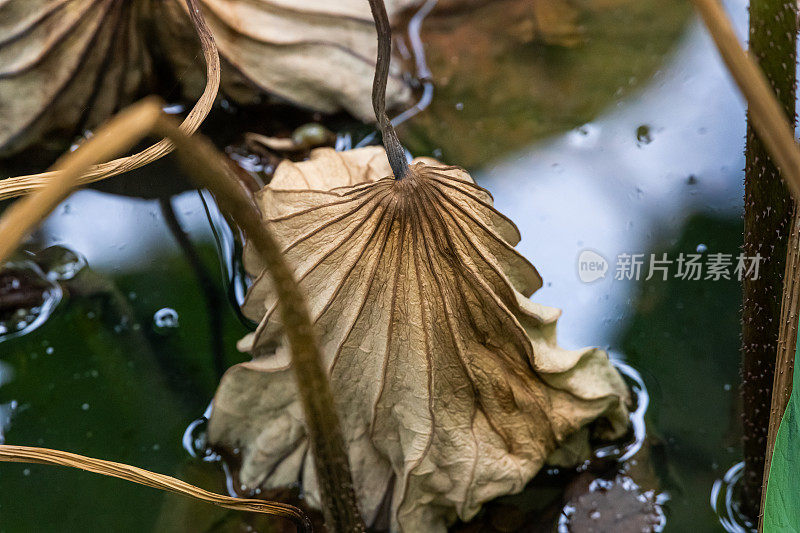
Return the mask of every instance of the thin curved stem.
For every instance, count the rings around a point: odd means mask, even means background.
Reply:
[[[157,489],[190,497],[225,508],[237,511],[254,512],[277,516],[293,521],[300,532],[311,533],[311,522],[302,510],[287,504],[256,499],[235,498],[210,492],[175,478],[125,464],[93,458],[58,450],[26,446],[0,445],[0,462],[26,463],[68,467],[117,478]]]
[[[410,172],[404,149],[397,136],[396,132],[387,115],[385,99],[391,56],[391,27],[383,0],[369,0],[372,13],[375,21],[378,39],[378,49],[375,75],[373,84],[372,101],[375,115],[383,137],[383,142],[395,179],[404,179]]]

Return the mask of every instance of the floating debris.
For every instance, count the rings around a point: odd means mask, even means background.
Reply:
[[[571,501],[564,509],[559,522],[559,533],[579,532],[584,533],[618,532],[643,533],[663,531],[666,519],[655,491],[643,491],[631,478],[619,475],[612,480],[596,479],[590,484],[588,492],[582,494]]]

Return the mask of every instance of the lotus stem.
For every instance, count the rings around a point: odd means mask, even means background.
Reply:
[[[391,50],[392,32],[385,5],[383,0],[369,0],[371,9],[376,26],[378,41],[377,61],[372,94],[373,107],[383,138],[383,142],[395,179],[402,179],[408,176],[410,171],[406,156],[405,150],[398,138],[396,132],[387,115],[385,101],[386,89],[391,59]]]
[[[788,244],[781,309],[780,327],[769,418],[767,445],[763,474],[758,529],[759,533],[763,532],[763,516],[766,498],[766,490],[778,431],[792,393],[796,343],[798,332],[798,318],[800,314],[800,210],[796,209],[793,219]]]
[[[743,283],[742,352],[743,443],[745,463],[743,508],[754,520],[759,514],[767,442],[772,391],[781,322],[782,279],[786,269],[787,239],[800,190],[800,153],[794,138],[794,124],[797,17],[797,3],[780,0],[752,0],[750,4],[750,56],[744,51],[718,0],[693,0],[732,75],[748,102],[748,124],[745,177],[744,254],[750,256],[759,254],[765,259],[758,279],[745,279]]]

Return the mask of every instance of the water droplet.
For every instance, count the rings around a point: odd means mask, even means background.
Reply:
[[[163,106],[162,110],[167,114],[182,114],[185,110],[185,106],[181,104],[168,104]]]
[[[35,262],[28,260],[7,262],[0,271],[0,292],[3,296],[3,304],[0,308],[0,341],[20,335],[26,334],[37,328],[45,322],[62,298],[62,291],[59,285],[49,278]]]
[[[696,250],[697,253],[703,253],[707,251],[707,246],[704,244],[701,243],[697,245]]]
[[[649,144],[653,141],[650,126],[646,125],[640,125],[636,130],[637,145],[641,146]]]
[[[178,327],[179,325],[179,315],[174,309],[167,307],[157,310],[153,317],[153,323],[155,331],[161,333],[166,333]]]
[[[228,113],[232,114],[236,112],[237,108],[230,100],[223,98],[220,101],[220,105],[221,109],[222,109]]]
[[[88,411],[90,407],[91,406],[87,403],[85,403],[81,405],[81,409],[84,411]]]
[[[292,134],[292,140],[296,146],[307,147],[309,148],[328,144],[334,140],[335,136],[331,131],[321,124],[317,123],[307,123],[295,129]]]
[[[56,245],[47,248],[41,251],[36,254],[36,261],[46,270],[48,279],[62,281],[74,278],[87,264],[86,259],[81,255],[65,247]]]

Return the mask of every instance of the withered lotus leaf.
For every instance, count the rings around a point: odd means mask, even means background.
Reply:
[[[188,17],[186,0],[0,0],[0,155],[15,152],[57,130],[69,135],[98,125],[121,107],[154,89],[156,74],[172,87],[177,79],[189,99],[199,97],[205,83],[205,66],[194,26]],[[346,110],[364,121],[374,121],[369,101],[376,54],[375,30],[367,0],[198,0],[223,58],[222,92],[230,99],[252,101],[266,92],[303,107],[324,112]],[[388,105],[408,104],[412,93],[398,65],[393,65],[387,92]],[[388,0],[389,15],[419,4],[422,0]]]
[[[324,112],[344,110],[365,121],[374,121],[370,100],[377,47],[375,27],[367,0],[200,0],[205,16],[224,60],[223,67],[222,92],[234,100],[254,100],[260,93],[265,92],[302,107]],[[192,31],[188,19],[179,12],[187,8],[181,0],[163,1],[163,23],[157,24],[164,47],[177,72],[190,72],[193,67],[197,77],[202,76],[202,67],[198,70],[196,61],[197,47],[187,30]],[[390,107],[408,103],[411,97],[410,87],[403,79],[400,66],[393,63],[387,89],[387,103]],[[419,4],[423,0],[387,0],[386,6],[390,16]]]
[[[138,1],[81,0],[7,0],[0,3],[0,155],[15,151],[55,130],[65,130],[71,135],[78,129],[94,127],[133,100],[152,72],[150,57],[138,28],[141,21],[141,11]]]
[[[476,185],[465,171],[429,160],[414,162],[409,178],[392,180],[385,152],[376,147],[341,153],[318,148],[308,162],[280,164],[273,182],[259,194],[260,207],[281,244],[307,299],[337,403],[362,513],[369,524],[388,514],[392,531],[442,531],[452,518],[470,519],[489,499],[521,490],[560,446],[574,447],[574,437],[617,438],[627,430],[627,388],[604,352],[594,348],[567,351],[556,344],[556,321],[561,311],[527,299],[542,283],[535,269],[513,249],[520,237],[514,224],[493,208],[490,194]],[[267,274],[260,274],[243,305],[245,313],[261,325],[239,344],[257,357],[226,372],[215,398],[208,431],[212,445],[238,450],[242,461],[240,479],[247,488],[268,488],[301,482],[311,504],[318,501],[314,469],[287,352],[283,349],[275,295]],[[246,251],[247,269],[258,275],[261,265]]]

